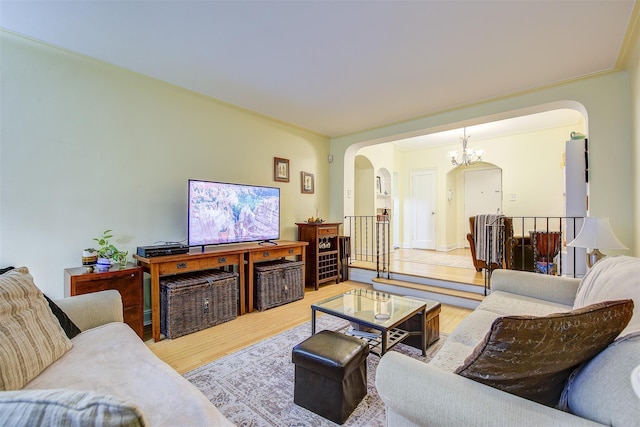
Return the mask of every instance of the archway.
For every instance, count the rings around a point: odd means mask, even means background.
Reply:
[[[561,177],[556,180],[551,191],[559,201],[547,204],[540,202],[539,197],[525,197],[525,193],[533,194],[528,187],[526,193],[520,189],[524,179],[534,183],[545,171],[530,172],[523,170],[538,162],[528,161],[531,153],[546,152],[546,148],[529,148],[527,152],[513,153],[520,148],[517,144],[508,144],[502,147],[492,147],[484,157],[503,170],[505,165],[511,169],[508,173],[508,188],[504,188],[505,213],[515,216],[534,215],[538,216],[553,215],[561,216],[565,213]],[[442,145],[435,149],[430,157],[431,165],[411,165],[414,169],[420,167],[433,167],[440,171],[440,175],[438,187],[437,250],[447,250],[463,247],[468,226],[468,218],[464,218],[462,199],[456,196],[461,183],[454,180],[455,175],[447,175],[451,170],[450,162],[446,157],[454,138],[450,137],[447,141],[440,144],[450,144],[448,148]],[[469,126],[483,122],[493,124],[492,120],[518,117],[521,114],[532,114],[559,109],[572,109],[581,114],[581,122],[571,127],[571,131],[580,131],[587,134],[587,117],[584,107],[578,103],[570,101],[562,101],[449,124],[422,130],[421,134],[430,135],[448,129],[457,129],[462,126]],[[355,157],[361,148],[385,145],[406,136],[405,134],[352,144],[345,149],[344,163],[345,175],[343,199],[345,215],[353,214],[354,194],[350,194],[350,189],[355,189],[350,178],[349,167],[355,164]],[[399,207],[394,213],[401,222],[396,237],[401,247],[406,247],[409,226],[407,213],[403,211],[403,197],[410,193],[401,185],[406,179],[398,168],[402,162],[396,162],[392,157],[392,177],[401,176],[394,184],[394,197],[401,198]],[[554,165],[554,174],[562,176],[560,152],[550,153],[542,164]],[[555,136],[554,140],[564,143],[569,137],[570,131],[562,130],[561,136]],[[549,205],[558,206],[558,211],[550,213],[544,209]],[[517,165],[518,160],[525,163],[524,168]],[[545,191],[543,184],[536,191]],[[491,141],[477,145],[485,145],[491,146]]]

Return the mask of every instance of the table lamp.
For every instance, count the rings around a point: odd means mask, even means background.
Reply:
[[[584,222],[580,231],[574,240],[567,244],[567,246],[586,248],[591,248],[592,252],[587,252],[587,265],[589,269],[599,260],[605,257],[598,249],[628,249],[616,237],[611,229],[608,218],[585,217]]]

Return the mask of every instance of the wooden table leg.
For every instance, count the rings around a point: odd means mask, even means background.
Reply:
[[[246,314],[246,296],[245,287],[244,256],[240,255],[239,258],[238,270],[239,278],[239,290],[240,296],[239,294],[240,315]]]
[[[159,266],[156,264],[152,264],[150,269],[151,281],[151,305],[152,315],[151,313],[152,321],[152,337],[155,343],[160,340],[160,315],[161,317],[160,308],[160,289]]]
[[[253,257],[250,252],[247,256],[247,263],[246,286],[245,286],[247,290],[246,294],[247,304],[247,312],[251,313],[254,309],[254,266]]]

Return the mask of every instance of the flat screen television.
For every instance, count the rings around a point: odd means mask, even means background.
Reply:
[[[188,246],[199,246],[260,241],[268,242],[280,238],[280,188],[196,180],[189,180],[188,187]]]

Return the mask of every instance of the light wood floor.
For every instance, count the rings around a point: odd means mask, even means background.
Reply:
[[[412,251],[420,252],[425,250],[418,250],[400,249],[395,251],[390,261],[389,271],[403,274],[427,277],[434,279],[450,281],[484,287],[484,277],[482,273],[478,272],[474,269],[462,268],[454,268],[440,265],[410,262],[401,261],[398,259],[409,258]],[[449,255],[464,256],[471,258],[470,248],[463,248],[454,250],[444,253]],[[375,270],[376,266],[374,262],[355,261],[350,266]]]
[[[151,340],[146,341],[148,346],[156,355],[182,374],[205,364],[305,322],[310,322],[311,316],[310,305],[316,302],[347,291],[354,288],[371,288],[371,285],[352,281],[347,281],[337,284],[323,284],[318,291],[308,288],[305,293],[304,299],[288,304],[261,312],[256,311],[238,317],[234,320],[213,327],[208,329],[171,340],[163,340],[155,343]],[[440,328],[442,332],[450,333],[457,325],[472,310],[453,306],[443,305],[440,317]]]

